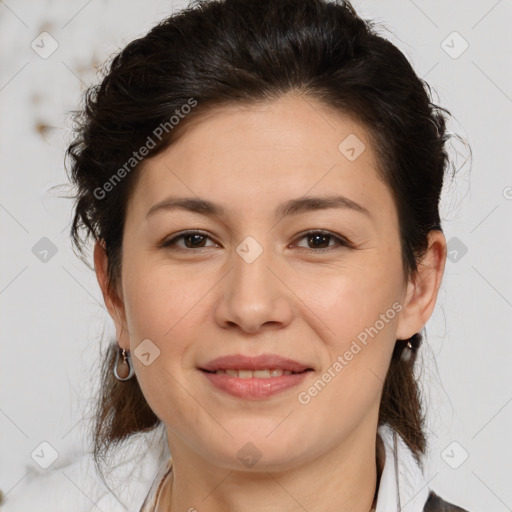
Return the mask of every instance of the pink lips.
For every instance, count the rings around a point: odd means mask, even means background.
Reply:
[[[246,356],[239,354],[232,354],[234,355],[222,356],[210,361],[201,367],[201,369],[213,372],[219,369],[261,370],[262,369],[276,369],[289,370],[296,373],[305,371],[312,368],[310,366],[303,364],[291,359],[280,356],[277,354],[264,354],[257,356]]]
[[[310,372],[311,368],[299,362],[273,354],[265,354],[258,356],[249,357],[236,354],[214,359],[201,368],[203,374],[213,386],[236,397],[255,400],[269,397],[299,384]],[[252,370],[275,369],[288,370],[296,373],[276,377],[262,378],[253,377],[247,378],[242,378],[225,374],[216,374],[215,371],[221,369]]]

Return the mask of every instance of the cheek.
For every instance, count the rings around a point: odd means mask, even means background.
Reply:
[[[397,314],[400,304],[395,300],[398,296],[392,278],[380,279],[377,269],[365,271],[361,269],[339,274],[336,279],[330,279],[305,288],[309,305],[316,315],[309,313],[310,324],[317,316],[321,321],[315,319],[321,341],[317,347],[322,356],[322,368],[308,386],[298,390],[298,412],[303,413],[311,435],[325,436],[325,429],[344,437],[357,428],[368,414],[377,414],[383,385],[389,364],[395,341],[394,333],[396,328]]]
[[[324,324],[325,332],[331,340],[333,346],[343,348],[345,344],[378,322],[378,330],[387,335],[393,330],[397,319],[397,310],[401,308],[397,303],[401,296],[401,277],[398,270],[374,263],[327,274],[323,277],[319,274],[313,279],[303,283],[301,293],[305,302]],[[385,314],[384,325],[378,320]]]
[[[126,318],[132,353],[135,353],[134,362],[137,375],[145,394],[155,400],[176,404],[180,402],[180,384],[184,373],[190,371],[194,365],[194,340],[198,339],[204,324],[201,316],[208,301],[200,300],[213,286],[195,272],[186,272],[166,264],[150,264],[147,258],[141,258],[134,260],[125,266],[126,275],[123,284]],[[137,359],[137,349],[143,340],[150,340],[157,356],[151,364],[147,366]]]
[[[151,267],[142,265],[126,265],[126,280],[123,288],[127,323],[133,362],[140,387],[150,407],[161,420],[168,424],[171,423],[177,427],[185,429],[188,416],[193,416],[193,410],[190,406],[190,396],[183,387],[184,375],[183,361],[191,358],[187,356],[190,349],[191,322],[195,324],[193,317],[193,305],[197,302],[195,289],[185,286],[183,280],[176,280],[176,273],[155,266]],[[150,340],[149,351],[149,365],[137,357],[139,344],[145,340]],[[188,411],[187,415],[182,413]]]
[[[123,287],[126,315],[130,336],[136,338],[131,342],[136,344],[145,338],[155,339],[155,343],[163,344],[166,339],[175,339],[175,332],[179,327],[181,322],[193,309],[199,297],[204,295],[204,283],[198,276],[188,275],[181,270],[165,264],[152,264],[140,258],[125,266],[126,275],[123,282]]]
[[[314,286],[306,286],[304,293],[307,298],[307,304],[318,318],[316,322],[322,333],[324,355],[323,374],[326,380],[334,383],[325,386],[331,390],[321,394],[331,407],[339,408],[340,412],[344,409],[364,408],[377,398],[384,380],[396,339],[395,334],[398,316],[402,306],[399,301],[401,286],[400,267],[383,261],[380,266],[376,261],[371,265],[338,273],[335,279],[318,280]]]

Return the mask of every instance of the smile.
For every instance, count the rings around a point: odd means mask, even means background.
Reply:
[[[292,372],[291,370],[273,369],[251,370],[219,369],[214,372],[201,370],[202,374],[206,377],[208,383],[218,390],[239,398],[258,400],[268,398],[298,385],[313,371],[308,369],[300,372]]]

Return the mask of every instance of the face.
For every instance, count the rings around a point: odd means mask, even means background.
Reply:
[[[241,469],[240,454],[252,449],[259,455],[258,468],[285,469],[334,451],[360,429],[375,429],[383,383],[401,325],[408,288],[402,268],[397,212],[389,189],[379,177],[375,155],[363,125],[310,99],[287,96],[269,104],[247,107],[224,107],[192,123],[174,145],[147,161],[128,204],[123,242],[122,273],[118,288],[121,316],[115,316],[120,346],[131,349],[138,381],[149,405],[166,426],[171,453],[191,455],[230,469]],[[240,377],[211,376],[201,369],[216,358],[235,354],[249,356],[272,354],[297,361],[313,370],[289,376],[252,379],[254,392],[236,396],[211,382],[228,382],[239,390],[249,383]],[[216,212],[169,205],[170,201],[182,198],[202,199],[216,205]],[[329,204],[307,199],[345,197]],[[354,154],[341,142],[358,140]],[[264,388],[275,392],[257,394]]]

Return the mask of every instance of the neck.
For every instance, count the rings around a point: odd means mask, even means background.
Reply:
[[[368,512],[374,506],[378,479],[384,463],[382,441],[376,442],[375,427],[367,432],[360,428],[335,447],[331,447],[319,456],[284,471],[278,471],[263,467],[260,471],[241,471],[223,468],[200,456],[186,445],[178,442],[167,434],[173,463],[173,476],[167,488],[162,491],[159,510],[166,511],[207,509],[211,512],[235,511],[240,512],[268,512],[278,510],[285,512],[302,512],[307,509],[322,512]]]

